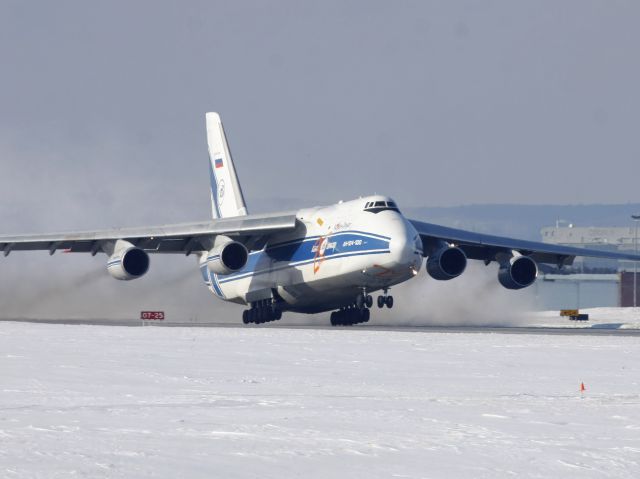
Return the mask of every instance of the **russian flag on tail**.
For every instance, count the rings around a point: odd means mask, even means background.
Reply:
[[[223,167],[223,160],[221,159],[215,159],[215,168],[217,169]]]

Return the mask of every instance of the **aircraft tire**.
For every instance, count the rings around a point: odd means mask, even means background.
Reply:
[[[373,304],[373,298],[371,295],[367,295],[366,298],[365,303],[367,308],[371,308]]]
[[[355,304],[357,309],[361,309],[365,306],[366,300],[365,296],[361,293],[359,293],[356,298],[356,300]]]
[[[351,315],[351,309],[342,309],[332,313],[331,318],[331,324],[334,326],[345,326],[349,324],[349,320]]]
[[[385,304],[385,297],[381,295],[377,297],[377,304],[378,308],[383,308]]]
[[[386,299],[386,305],[390,310],[393,306],[394,302],[393,296],[389,295]]]
[[[249,324],[249,310],[244,310],[242,314],[242,319],[244,324]]]
[[[349,309],[347,314],[344,320],[344,324],[348,326],[352,326],[355,322],[357,319],[358,315],[361,310],[359,309]]]

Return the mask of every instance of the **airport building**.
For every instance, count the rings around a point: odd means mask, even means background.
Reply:
[[[541,229],[542,241],[546,243],[559,244],[571,246],[587,246],[591,247],[598,246],[608,247],[614,250],[621,250],[626,251],[633,250],[635,246],[635,226],[623,227],[577,227],[571,224],[564,226],[557,225],[553,227],[545,227]]]
[[[635,284],[633,277],[636,265],[640,271],[640,266],[631,261],[620,261],[597,258],[576,257],[573,268],[573,274],[543,274],[540,278],[536,293],[539,303],[552,309],[558,306],[571,305],[578,307],[633,306],[634,296],[633,291],[634,283],[636,287],[636,301],[640,303],[640,278],[636,278]],[[622,227],[577,227],[571,224],[560,226],[559,221],[555,226],[541,228],[542,241],[546,243],[611,251],[631,252],[636,250],[636,226]]]
[[[636,247],[636,231],[634,226],[624,227],[577,227],[571,224],[564,226],[557,224],[553,227],[545,227],[541,229],[541,236],[544,243],[563,245],[575,247],[583,247],[608,251],[622,251],[627,252],[634,251]],[[590,269],[597,268],[604,268],[621,271],[632,271],[634,266],[632,262],[609,260],[598,258],[582,258],[578,257],[575,263],[578,268]]]

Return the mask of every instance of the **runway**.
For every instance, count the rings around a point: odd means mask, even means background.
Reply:
[[[281,323],[276,322],[260,325],[244,325],[239,321],[234,323],[208,322],[149,321],[144,323],[138,320],[80,319],[0,319],[0,321],[22,322],[52,324],[138,327],[205,328],[277,329],[294,330],[355,330],[389,332],[442,333],[506,334],[581,335],[610,336],[625,336],[640,337],[640,329],[628,328],[621,327],[623,323],[601,323],[590,325],[579,323],[572,327],[498,326],[404,326],[365,324],[337,327],[322,323],[305,325]]]

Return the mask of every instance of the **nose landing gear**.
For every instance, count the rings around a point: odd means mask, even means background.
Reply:
[[[393,296],[389,295],[388,296],[388,291],[386,288],[384,291],[384,295],[382,295],[378,296],[377,300],[377,304],[378,308],[382,308],[386,305],[388,308],[392,308],[394,303],[394,301]]]
[[[366,292],[363,292],[357,295],[355,304],[358,309],[371,308],[373,304],[373,299],[371,295],[367,295]]]

